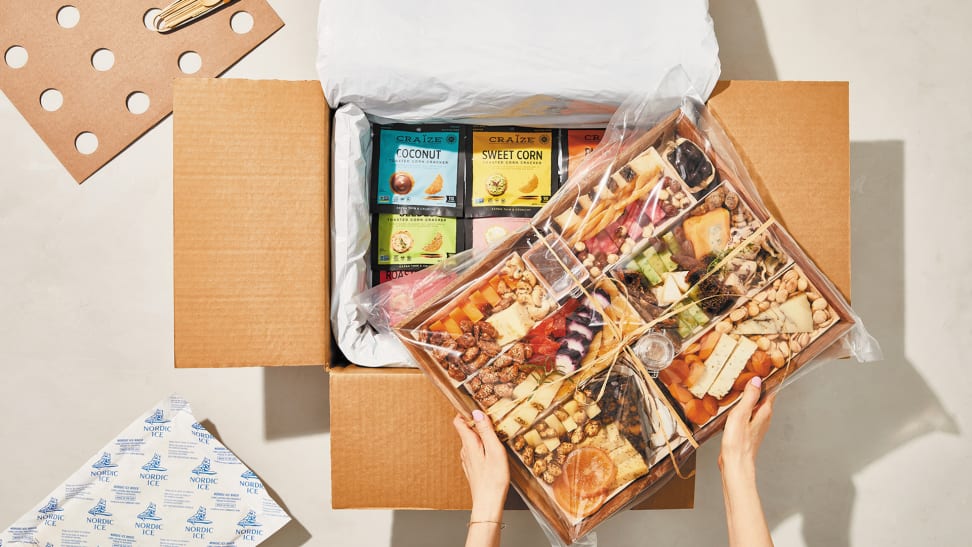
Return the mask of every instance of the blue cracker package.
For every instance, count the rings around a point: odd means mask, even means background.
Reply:
[[[465,170],[463,132],[458,125],[373,125],[373,155],[371,183],[371,212],[460,217],[463,213],[463,179]]]

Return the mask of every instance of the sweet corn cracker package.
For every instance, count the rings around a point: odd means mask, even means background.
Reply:
[[[385,284],[358,298],[378,328],[395,332],[422,369],[462,414],[479,408],[489,416],[509,452],[512,482],[555,544],[567,545],[586,535],[611,516],[651,496],[672,477],[684,474],[682,465],[698,446],[719,432],[748,380],[759,375],[770,394],[825,360],[843,357],[874,361],[881,352],[843,296],[768,211],[726,134],[697,98],[628,100],[614,116],[600,144],[573,167],[565,186],[522,228],[487,250],[465,252],[407,279]]]

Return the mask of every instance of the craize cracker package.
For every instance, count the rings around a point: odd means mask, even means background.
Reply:
[[[532,216],[543,204],[547,203],[557,187],[557,159],[558,131],[548,129],[482,127],[473,127],[470,133],[471,150],[469,162],[467,217],[496,216]]]
[[[761,377],[768,395],[826,359],[852,356],[862,361],[877,359],[880,351],[842,295],[766,208],[735,149],[721,127],[696,98],[652,98],[628,100],[613,118],[600,145],[572,170],[567,184],[521,229],[487,250],[463,253],[415,276],[376,288],[358,297],[376,327],[394,332],[431,380],[463,415],[479,408],[489,416],[509,452],[512,482],[555,544],[567,545],[584,536],[606,519],[652,495],[677,474],[699,445],[719,432],[748,380]]]

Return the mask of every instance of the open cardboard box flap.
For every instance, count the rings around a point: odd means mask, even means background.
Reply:
[[[469,508],[468,492],[456,456],[459,444],[449,424],[454,411],[417,369],[366,369],[332,361],[329,315],[329,153],[330,115],[318,82],[183,79],[175,81],[174,120],[174,276],[175,366],[180,367],[323,365],[330,369],[332,505],[337,508],[364,507],[458,509]],[[719,83],[708,103],[741,153],[766,204],[844,295],[850,297],[850,239],[848,86],[846,82],[761,82],[735,81]],[[641,507],[688,508],[694,502],[694,480],[675,480]],[[374,448],[377,441],[400,449],[385,452]]]

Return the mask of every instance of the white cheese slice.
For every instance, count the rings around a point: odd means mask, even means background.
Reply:
[[[555,437],[551,438],[545,439],[544,438],[543,443],[552,454],[561,443],[559,437]]]
[[[724,367],[708,390],[707,393],[719,399],[725,397],[732,389],[734,383],[757,348],[757,344],[748,338],[742,336],[738,342],[734,351]]]
[[[677,280],[669,271],[663,274],[664,279],[664,283],[662,287],[662,298],[659,299],[659,305],[666,306],[678,301],[682,299],[683,294],[679,288]],[[664,303],[662,300],[663,297]]]
[[[559,389],[561,381],[559,382],[560,375],[558,373],[552,381],[551,378],[546,379],[542,385],[534,393],[530,400],[530,404],[537,408],[540,412],[550,407]]]
[[[515,302],[507,308],[492,315],[486,321],[496,328],[498,334],[496,341],[500,346],[504,346],[525,336],[534,323],[530,317],[526,308],[518,302]]]
[[[488,408],[487,413],[494,422],[501,418],[515,408],[516,402],[511,399],[501,399]]]
[[[568,433],[572,432],[579,427],[577,423],[569,416],[562,420],[562,424]]]
[[[722,368],[731,356],[736,345],[736,341],[731,336],[725,335],[721,335],[712,353],[705,362],[705,369],[701,377],[691,386],[689,386],[689,391],[696,397],[700,399],[705,396],[709,388],[717,378]]]
[[[514,387],[513,394],[514,400],[519,400],[528,396],[536,390],[539,384],[537,379],[535,376],[531,375],[525,378],[521,383]]]
[[[675,279],[675,281],[678,287],[683,293],[689,290],[690,286],[687,280],[688,271],[676,271],[674,272],[669,272],[669,276]]]

